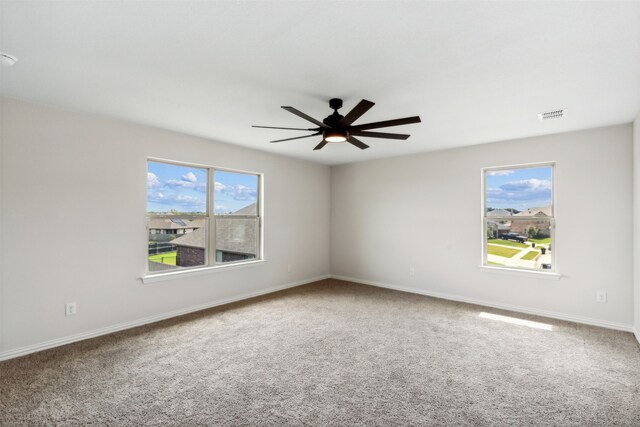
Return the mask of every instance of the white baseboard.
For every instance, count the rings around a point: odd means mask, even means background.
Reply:
[[[0,361],[6,360],[75,342],[108,334],[144,325],[198,311],[243,300],[318,281],[330,278],[330,275],[323,275],[260,290],[214,301],[143,318],[73,335],[55,339],[19,348],[6,351],[0,353]]]
[[[629,332],[634,332],[634,327],[633,325],[601,320],[555,312],[508,304],[497,303],[492,301],[478,299],[414,288],[405,287],[351,277],[336,275],[331,275],[331,278],[368,285],[422,295],[443,299],[461,302],[517,312],[541,316],[561,320],[611,329]],[[640,342],[640,334],[636,333],[636,337]]]

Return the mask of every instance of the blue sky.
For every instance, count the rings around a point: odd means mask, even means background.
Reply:
[[[206,169],[148,161],[147,188],[147,211],[160,212],[167,212],[174,210],[181,212],[205,212],[206,208],[207,182],[207,173]],[[220,171],[216,171],[214,179],[214,208],[216,213],[227,213],[236,211],[256,201],[257,193],[258,177],[254,175]]]
[[[236,211],[257,201],[257,196],[258,176],[254,175],[220,171],[216,171],[214,179],[215,190],[214,195],[215,209],[215,213],[227,213]]]
[[[489,171],[485,172],[486,203],[486,207],[499,208],[514,208],[521,211],[528,208],[548,206],[552,204],[552,166],[543,166],[545,167],[521,168],[523,169]]]

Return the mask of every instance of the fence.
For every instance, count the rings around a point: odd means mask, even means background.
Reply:
[[[163,253],[176,251],[176,245],[171,244],[169,243],[149,242],[148,253],[150,255],[162,254]]]

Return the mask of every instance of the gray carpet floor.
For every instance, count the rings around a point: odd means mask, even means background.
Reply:
[[[632,334],[513,313],[344,282],[327,280],[285,291],[69,345],[0,363],[0,425],[5,426],[40,425],[101,425],[130,426],[151,425],[280,426],[284,425],[365,426],[640,426],[640,347]],[[552,332],[479,317],[483,311],[551,324]]]

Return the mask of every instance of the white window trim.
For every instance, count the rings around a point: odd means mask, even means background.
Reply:
[[[207,247],[205,247],[205,257],[208,265],[189,267],[175,271],[152,273],[148,271],[148,259],[146,258],[145,272],[141,278],[143,284],[211,273],[217,271],[262,265],[267,262],[264,256],[264,213],[263,204],[264,174],[257,172],[221,167],[165,159],[148,157],[145,162],[145,166],[148,167],[148,162],[155,162],[202,169],[207,169],[207,192],[206,215],[198,216],[186,214],[182,216],[176,215],[154,215],[154,217],[179,218],[206,218]],[[215,235],[215,218],[222,215],[215,215],[214,208],[215,175],[215,171],[238,173],[258,176],[258,196],[256,202],[257,215],[239,215],[238,218],[258,218],[258,252],[256,258],[223,263],[216,263]],[[149,215],[145,213],[145,218],[149,219]],[[148,236],[148,227],[146,231]],[[148,253],[148,245],[146,253]]]
[[[557,161],[547,161],[541,162],[487,167],[481,168],[481,201],[480,228],[481,236],[480,240],[481,250],[481,256],[480,265],[481,271],[493,273],[512,275],[536,277],[543,277],[555,280],[559,280],[562,276],[558,267],[558,249],[556,229],[557,202],[556,199],[556,173]],[[552,270],[539,270],[507,266],[503,267],[488,264],[488,260],[485,241],[486,237],[486,171],[492,171],[542,167],[551,167],[552,183],[552,204],[551,231],[551,239],[553,246],[551,253],[552,259]],[[502,220],[500,219],[514,219],[509,217],[492,217],[492,219]]]
[[[554,272],[549,272],[541,271],[530,269],[521,269],[509,267],[504,267],[489,265],[480,265],[479,267],[482,272],[489,273],[493,273],[521,277],[525,276],[539,278],[543,278],[551,280],[559,280],[563,277],[560,273]]]
[[[264,259],[255,260],[232,262],[214,266],[199,267],[195,267],[183,270],[154,274],[148,274],[141,277],[142,284],[146,284],[195,276],[211,274],[218,272],[246,268],[250,268],[264,266],[268,261]]]

